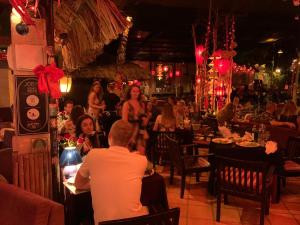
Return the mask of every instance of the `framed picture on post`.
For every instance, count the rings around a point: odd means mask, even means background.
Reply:
[[[48,96],[45,94],[40,94],[38,91],[38,79],[34,76],[15,76],[16,90],[16,106],[17,130],[17,135],[26,135],[44,133],[49,133],[48,116]]]

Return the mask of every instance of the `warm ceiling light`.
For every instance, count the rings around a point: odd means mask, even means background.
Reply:
[[[276,68],[275,72],[277,73],[281,73],[281,69],[280,68]]]
[[[279,54],[283,54],[284,53],[280,48],[280,51],[279,49],[277,53]]]
[[[15,9],[16,8],[12,8],[12,11],[10,19],[11,17],[11,21],[13,24],[17,24],[21,22],[22,20],[21,16],[20,15]]]
[[[63,93],[69,93],[72,85],[72,78],[68,76],[65,76],[61,78],[59,83],[60,85],[60,91]]]
[[[271,43],[275,42],[279,40],[279,38],[268,38],[263,40],[259,43]]]
[[[127,15],[126,19],[129,23],[130,22],[132,21],[132,17],[128,16]]]

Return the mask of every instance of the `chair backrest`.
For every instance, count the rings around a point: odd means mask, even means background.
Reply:
[[[286,154],[289,160],[293,160],[299,162],[300,162],[300,137],[289,137],[288,144],[286,151]]]
[[[288,145],[289,139],[289,137],[296,137],[300,135],[300,133],[296,130],[298,129],[293,129],[285,127],[284,127],[271,126],[266,128],[270,131],[270,140],[277,142],[278,148],[281,150],[286,149]]]
[[[266,185],[266,175],[268,170],[268,166],[265,162],[257,161],[252,161],[236,159],[228,158],[229,157],[216,156],[217,179],[218,183],[218,189],[231,193],[231,194],[242,195],[254,198],[255,199],[261,197],[264,193]]]
[[[100,221],[99,225],[178,225],[179,223],[180,208],[174,208],[167,211],[159,212],[160,213],[151,214],[143,216],[131,218],[117,220],[101,222]]]
[[[171,161],[177,170],[181,171],[185,169],[184,164],[184,162],[182,158],[182,154],[180,145],[178,141],[172,138],[167,136],[167,139],[169,148],[168,150]]]
[[[204,124],[208,125],[214,132],[217,132],[218,130],[218,122],[216,118],[214,117],[212,117],[208,116],[208,117],[204,119]]]
[[[170,137],[174,139],[176,138],[176,133],[174,132],[156,132],[155,137],[156,137],[155,142],[155,150],[159,152],[167,152],[168,150],[168,146],[167,137]]]

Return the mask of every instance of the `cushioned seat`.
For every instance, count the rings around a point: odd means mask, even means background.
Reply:
[[[25,191],[22,189],[10,184],[0,183],[0,224],[3,225],[64,225],[64,210],[63,205],[57,203],[30,192]]]
[[[289,160],[287,160],[286,162],[285,160],[284,169],[286,172],[300,172],[300,164],[297,163],[293,161]]]

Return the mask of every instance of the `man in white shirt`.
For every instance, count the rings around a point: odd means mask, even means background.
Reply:
[[[140,201],[142,181],[143,176],[147,166],[147,161],[146,157],[136,153],[130,153],[127,147],[132,136],[133,128],[131,124],[122,120],[118,120],[113,125],[109,134],[109,141],[110,147],[107,149],[92,149],[86,157],[77,174],[75,180],[75,185],[77,189],[85,189],[90,182],[94,215],[95,225],[102,221],[133,217],[144,215],[148,213],[147,209],[143,207]]]

